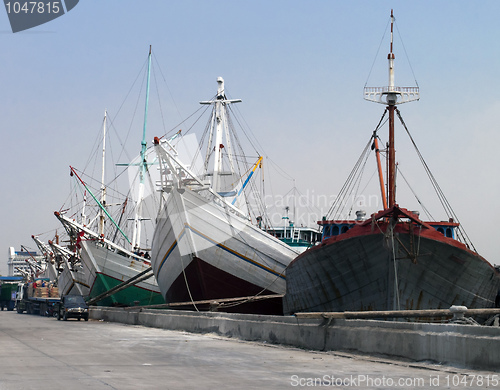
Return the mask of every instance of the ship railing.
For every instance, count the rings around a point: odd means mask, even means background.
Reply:
[[[383,104],[387,104],[387,95],[395,94],[398,98],[397,100],[397,104],[400,104],[409,102],[419,100],[420,97],[419,92],[419,87],[409,87],[387,86],[381,87],[364,87],[364,99],[366,100]]]
[[[408,87],[388,86],[385,86],[381,87],[365,87],[364,89],[365,93],[399,93],[418,94],[419,92],[419,87]]]
[[[399,318],[421,318],[452,317],[451,322],[464,319],[466,315],[469,316],[493,316],[500,315],[500,308],[491,308],[469,309],[464,306],[452,306],[448,309],[434,309],[412,310],[369,311],[360,311],[354,312],[350,311],[338,312],[305,312],[295,313],[295,317],[302,319],[376,319]]]

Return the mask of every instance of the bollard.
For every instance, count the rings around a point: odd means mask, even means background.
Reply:
[[[469,309],[465,306],[456,306],[454,305],[449,308],[450,312],[453,313],[453,317],[452,321],[460,320],[464,320],[465,317],[464,316],[466,312]]]

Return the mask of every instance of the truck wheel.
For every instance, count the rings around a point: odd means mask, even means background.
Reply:
[[[66,311],[63,315],[63,320],[66,321],[67,321],[68,318],[67,317]]]
[[[90,319],[87,317],[85,317],[84,320],[87,321]]]

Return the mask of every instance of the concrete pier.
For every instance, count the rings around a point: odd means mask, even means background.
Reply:
[[[58,321],[53,318],[2,311],[0,318],[0,390],[32,389],[43,390],[118,389],[122,390],[153,389],[280,389],[322,387],[365,389],[425,389],[434,388],[443,389],[460,388],[475,389],[498,388],[500,380],[498,372],[471,370],[425,362],[418,363],[344,352],[319,352],[261,342],[246,341],[209,334],[198,334],[97,320],[87,322],[74,320]],[[108,310],[116,314],[125,310]],[[141,319],[142,314],[136,312],[137,318]],[[194,323],[197,316],[190,318]]]
[[[334,319],[300,319],[293,316],[268,316],[258,315],[166,310],[107,308],[94,307],[91,311],[91,318],[130,324],[200,333],[208,333],[250,341],[256,341],[320,351],[349,351],[374,355],[383,355],[415,361],[430,361],[467,368],[490,370],[500,370],[500,327],[494,327],[448,324],[418,323],[391,321]]]

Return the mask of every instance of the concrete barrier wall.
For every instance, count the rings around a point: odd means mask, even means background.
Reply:
[[[398,358],[406,358],[415,361],[431,361],[463,367],[488,370],[498,370],[500,366],[500,328],[467,325],[411,323],[394,321],[356,320],[333,320],[303,319],[299,320],[293,316],[270,316],[205,312],[200,313],[187,311],[92,307],[90,311],[90,318],[114,322],[198,333],[209,333],[251,341],[264,341],[269,343],[287,345],[307,349],[325,351],[341,350],[374,354],[383,354]]]

